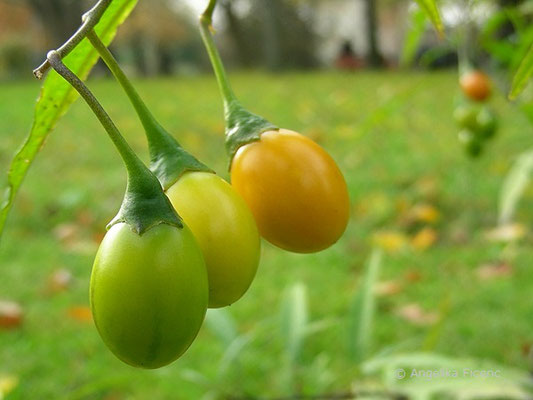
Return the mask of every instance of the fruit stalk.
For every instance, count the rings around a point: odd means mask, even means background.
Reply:
[[[151,159],[151,169],[160,181],[165,191],[168,189],[186,172],[191,171],[214,172],[182,148],[178,141],[163,128],[150,111],[133,86],[109,50],[102,42],[94,31],[90,31],[87,36],[93,46],[98,52],[103,60],[106,64],[129,98],[144,128],[148,140]]]
[[[212,34],[214,30],[212,24],[212,17],[218,0],[210,0],[210,1],[206,9],[200,16],[200,32],[216,76],[217,80],[224,102],[226,113],[232,103],[238,103],[238,101],[229,82],[222,60],[214,42]]]
[[[226,150],[230,159],[230,165],[239,147],[255,141],[259,141],[261,133],[272,130],[276,132],[279,128],[260,116],[252,113],[243,107],[238,100],[233,91],[230,84],[222,61],[213,39],[212,16],[218,0],[210,0],[206,10],[201,15],[199,21],[201,36],[213,67],[224,103],[224,109],[226,125]]]
[[[112,222],[108,225],[108,229],[115,224],[121,222],[128,223],[139,235],[154,226],[164,223],[181,228],[183,226],[179,217],[164,194],[158,180],[148,169],[136,155],[120,133],[109,116],[85,84],[71,71],[64,65],[58,52],[53,50],[48,53],[47,58],[52,68],[76,89],[89,106],[104,128],[120,154],[127,169],[128,177],[126,193],[119,213]]]

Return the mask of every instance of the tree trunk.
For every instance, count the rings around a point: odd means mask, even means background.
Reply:
[[[244,34],[238,17],[234,13],[232,5],[232,1],[226,1],[221,3],[222,7],[223,11],[224,9],[225,17],[228,23],[228,29],[231,36],[235,44],[236,50],[236,54],[240,64],[246,67],[252,65],[252,61],[250,58],[250,54],[251,54],[248,43]]]
[[[379,49],[378,38],[378,31],[377,8],[376,4],[377,0],[365,0],[366,9],[367,31],[368,48],[367,61],[370,66],[375,67],[380,67],[384,65],[384,61]]]
[[[86,2],[79,0],[26,0],[30,7],[32,7],[38,19],[42,21],[44,27],[53,42],[52,47],[58,46],[63,43],[78,29],[82,22],[81,17],[86,10],[84,8]]]
[[[265,17],[263,24],[264,46],[264,55],[267,67],[272,71],[280,70],[281,66],[281,52],[280,37],[279,20],[283,17],[280,12],[280,7],[279,0],[270,0],[266,1],[263,1],[263,6]]]

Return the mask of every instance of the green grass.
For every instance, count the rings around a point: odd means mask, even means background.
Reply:
[[[503,178],[516,156],[533,145],[530,126],[522,115],[499,95],[491,101],[501,118],[499,134],[478,161],[468,160],[459,144],[452,116],[458,85],[454,74],[364,73],[349,75],[325,73],[275,75],[251,74],[234,76],[234,87],[245,105],[279,125],[311,136],[336,158],[347,179],[352,203],[352,219],[342,241],[326,251],[312,255],[293,255],[264,243],[259,273],[247,295],[229,309],[242,333],[253,333],[253,341],[246,347],[223,387],[227,392],[269,396],[289,394],[285,379],[283,340],[280,336],[279,313],[285,287],[301,281],[307,286],[311,321],[330,320],[328,328],[307,338],[302,355],[302,386],[304,391],[346,391],[359,372],[346,355],[347,314],[376,232],[387,229],[412,235],[420,226],[407,225],[400,208],[428,202],[442,213],[436,228],[440,240],[424,251],[405,251],[384,254],[381,280],[404,280],[405,274],[415,272],[421,279],[407,284],[400,294],[379,298],[374,337],[374,351],[397,345],[410,351],[424,349],[429,334],[434,344],[429,350],[455,357],[488,359],[510,366],[525,368],[529,365],[522,348],[533,342],[531,292],[533,286],[531,234],[510,249],[486,240],[485,232],[496,225],[497,199]],[[7,399],[199,399],[207,390],[183,378],[183,370],[196,370],[213,382],[225,346],[205,327],[189,351],[176,363],[157,371],[136,370],[119,362],[105,347],[92,324],[79,322],[68,316],[69,307],[88,304],[88,287],[92,261],[106,223],[116,214],[125,186],[125,170],[104,132],[83,102],[78,101],[57,126],[37,159],[17,199],[0,247],[0,299],[13,299],[24,306],[25,318],[21,329],[0,332],[0,375],[17,375],[21,381]],[[137,87],[162,123],[184,146],[227,178],[221,102],[211,76],[139,82]],[[38,92],[38,83],[2,83],[0,90],[0,170],[5,172],[13,152],[21,144],[31,124],[32,107]],[[91,86],[132,146],[147,160],[147,152],[141,128],[120,89],[110,81],[91,81]],[[415,302],[428,311],[446,310],[442,325],[417,326],[397,316],[396,308]],[[514,268],[512,276],[482,281],[475,271],[481,264],[495,261],[505,256]],[[72,272],[75,281],[68,291],[53,295],[45,293],[49,275],[61,267]],[[533,218],[531,189],[521,204],[517,219],[527,225]],[[56,232],[67,223],[75,231],[71,240],[61,240]]]

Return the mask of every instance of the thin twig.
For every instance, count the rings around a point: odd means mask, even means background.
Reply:
[[[86,36],[97,25],[107,8],[111,4],[112,0],[99,0],[97,4],[90,10],[82,16],[82,24],[76,33],[65,43],[58,49],[56,50],[58,55],[62,59],[68,55]],[[37,68],[33,72],[37,79],[42,79],[46,73],[51,67],[49,60],[47,59]]]

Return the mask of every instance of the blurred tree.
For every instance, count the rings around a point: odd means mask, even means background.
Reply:
[[[235,13],[234,8],[234,2],[231,0],[221,1],[222,9],[224,13],[224,16],[228,24],[228,31],[235,43],[235,52],[239,62],[242,66],[248,67],[254,64],[253,57],[254,53],[250,47],[250,43],[247,39],[241,22],[239,18]]]
[[[52,42],[52,48],[62,43],[77,30],[81,23],[81,16],[88,7],[87,1],[81,0],[24,0],[34,11],[36,16],[41,22],[46,31],[49,35]]]
[[[185,50],[189,50],[193,41],[193,47],[198,48],[198,54],[202,49],[196,27],[192,25],[192,20],[185,9],[179,8],[173,0],[151,0],[149,1],[140,1],[127,23],[123,26],[115,43],[116,46],[130,46],[132,60],[138,72],[145,76],[152,76],[162,74],[167,75],[173,73],[176,65],[180,60],[180,56]],[[193,65],[199,58],[190,60]]]
[[[365,0],[366,11],[367,31],[368,48],[367,61],[370,66],[375,67],[380,67],[384,65],[384,60],[379,49],[378,38],[378,29],[377,4],[377,0]]]
[[[309,13],[304,13],[305,2],[294,0],[247,0],[246,3],[227,0],[222,3],[227,24],[226,33],[232,38],[236,55],[241,65],[248,66],[265,66],[272,70],[287,68],[308,68],[318,65],[316,50],[318,42]],[[247,7],[242,7],[236,13],[237,5],[247,4]]]

